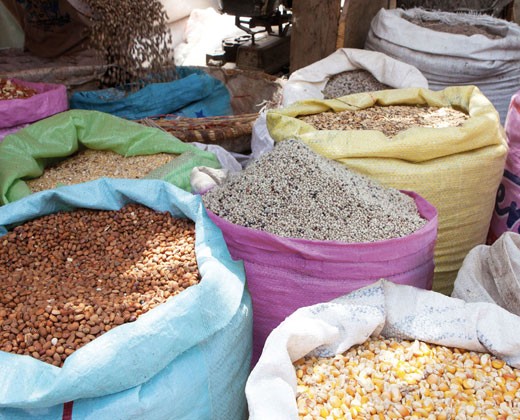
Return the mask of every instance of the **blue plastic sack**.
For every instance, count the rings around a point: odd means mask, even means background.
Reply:
[[[173,216],[190,218],[196,223],[196,256],[202,280],[173,298],[142,315],[135,322],[118,326],[79,349],[67,358],[62,369],[33,358],[0,351],[0,419],[79,419],[84,420],[123,419],[142,420],[183,419],[244,419],[247,415],[244,389],[250,368],[252,333],[251,300],[246,288],[243,264],[231,259],[220,230],[208,219],[200,198],[163,181],[155,180],[123,180],[102,178],[91,182],[40,192],[0,208],[0,237],[4,235],[9,227],[50,213],[77,208],[116,210],[129,203],[140,203],[158,211],[169,211]]]
[[[113,88],[93,91],[75,92],[70,99],[70,109],[96,110],[132,120],[163,114],[177,114],[184,117],[195,118],[202,117],[232,115],[229,92],[223,83],[200,70],[188,68],[179,68],[177,72],[179,79],[170,82],[149,84],[135,93],[127,94],[124,90]]]

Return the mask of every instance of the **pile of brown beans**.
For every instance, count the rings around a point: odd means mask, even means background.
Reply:
[[[81,209],[69,212],[59,212],[26,222],[0,238],[0,350],[21,355],[28,355],[56,366],[62,366],[67,357],[78,349],[116,326],[136,320],[139,316],[200,281],[195,255],[195,225],[191,220],[175,218],[168,212],[158,212],[138,204],[130,204],[117,211],[106,211]]]

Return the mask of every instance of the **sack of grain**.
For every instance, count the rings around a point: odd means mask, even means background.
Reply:
[[[515,419],[520,415],[517,396],[520,361],[520,338],[511,332],[520,329],[520,318],[493,304],[483,303],[468,303],[436,293],[382,280],[370,286],[329,302],[299,309],[278,326],[269,336],[260,359],[247,381],[246,392],[251,420],[292,420],[333,416],[336,407],[344,414],[353,418],[372,418],[392,414],[392,418],[407,418],[413,413],[422,418],[457,418],[456,414],[482,413],[494,418],[510,416]],[[307,355],[329,358],[378,336],[411,341],[407,352],[401,356],[392,352],[400,345],[391,345],[359,353],[360,373],[355,364],[350,362],[351,352],[337,360],[332,381],[326,372],[317,369],[302,386],[297,386],[297,379],[310,372],[297,372],[293,363]],[[310,397],[326,410],[314,416],[305,414],[307,400],[301,405],[296,401],[299,395],[305,396],[314,384],[323,386]],[[439,357],[435,366],[424,367],[436,355],[433,349],[415,340],[442,346],[439,350],[440,356],[452,356],[449,365]],[[448,351],[447,346],[467,350]],[[384,368],[380,370],[376,360],[380,360]],[[447,380],[453,380],[452,389],[447,384]],[[412,402],[414,392],[419,397]],[[428,381],[422,381],[427,373]]]
[[[511,97],[518,89],[520,82],[520,28],[518,24],[489,16],[435,11],[431,12],[420,9],[403,10],[399,9],[389,10],[381,9],[372,21],[365,45],[366,49],[380,52],[416,67],[428,80],[430,90],[439,90],[449,86],[470,85],[477,85],[494,105],[504,123]]]
[[[4,137],[19,130],[29,124],[64,111],[68,109],[68,99],[65,85],[57,84],[37,83],[16,79],[10,79],[4,80],[0,79],[0,126],[0,143]]]
[[[410,65],[378,52],[351,48],[342,48],[325,58],[292,73],[284,86],[283,93],[283,106],[287,106],[296,101],[307,99],[322,99],[335,98],[349,94],[383,89],[415,87],[428,88],[428,82],[418,69]]]
[[[88,181],[102,177],[125,178],[141,178],[145,176],[162,179],[188,191],[190,190],[190,174],[192,169],[197,166],[221,167],[214,153],[204,151],[181,141],[159,129],[148,127],[100,112],[75,110],[62,113],[38,122],[8,136],[0,145],[0,204],[6,204],[43,189],[54,188],[61,185]],[[77,157],[82,161],[69,162]],[[149,171],[153,169],[158,170],[155,175]],[[128,158],[130,165],[124,159]],[[159,167],[164,163],[166,167]]]
[[[246,288],[243,264],[232,260],[219,230],[205,214],[199,197],[158,180],[112,180],[104,179],[35,194],[0,208],[0,243],[12,252],[0,256],[4,281],[0,287],[0,323],[3,331],[12,331],[18,318],[18,326],[40,319],[46,312],[48,322],[40,326],[41,336],[30,330],[20,336],[2,334],[0,357],[0,418],[69,419],[97,418],[102,419],[246,419],[247,411],[244,388],[250,370],[252,317],[251,299]],[[142,272],[145,265],[176,272],[185,271],[184,277],[193,274],[184,253],[180,267],[177,260],[162,264],[171,252],[172,232],[166,237],[160,233],[158,223],[148,223],[142,216],[143,211],[126,213],[126,234],[117,240],[118,215],[110,216],[102,223],[88,223],[89,214],[120,211],[127,205],[138,205],[163,215],[168,214],[194,223],[195,235],[194,252],[201,281],[165,301],[158,287],[165,274]],[[59,356],[69,349],[69,340],[75,332],[76,339],[89,338],[101,319],[106,332],[76,350],[66,358],[61,367],[36,359],[47,355],[46,350],[33,356],[23,351],[44,341],[43,348]],[[32,235],[31,242],[24,241],[25,226],[29,223],[39,231],[59,216],[73,219],[75,211],[86,211],[88,215],[76,218],[76,229],[47,229],[63,239],[42,240],[42,235]],[[108,306],[97,306],[100,299],[119,295],[120,307],[134,308],[138,318],[119,325]],[[63,295],[43,301],[38,298],[49,289],[63,291]],[[37,246],[29,257],[10,243],[17,240],[26,247]],[[15,286],[32,277],[31,293]],[[65,275],[43,269],[46,264],[63,268]],[[74,279],[84,285],[84,290],[64,284]],[[87,257],[85,248],[98,253],[99,260]],[[144,251],[133,248],[132,242],[145,243]],[[183,250],[194,243],[187,240],[178,242]],[[58,329],[54,325],[65,320],[69,320],[66,328]],[[144,313],[145,307],[157,301],[163,302]],[[113,290],[114,277],[118,279],[119,290]],[[13,339],[13,344],[7,351],[5,340]],[[140,288],[142,283],[154,286],[144,291]],[[42,249],[52,246],[51,257]],[[113,255],[118,264],[106,258],[107,254]],[[85,233],[95,236],[85,243]],[[94,270],[94,276],[95,288],[89,282]],[[94,314],[106,314],[94,321]],[[112,319],[117,326],[108,329]],[[139,238],[131,237],[139,229]],[[14,263],[20,269],[10,271]],[[62,246],[66,241],[74,247]],[[13,355],[15,346],[21,351]]]
[[[314,151],[339,162],[386,185],[403,190],[415,191],[435,206],[439,214],[439,230],[435,253],[435,273],[433,289],[450,295],[458,269],[468,252],[477,245],[485,243],[495,201],[495,195],[501,178],[508,149],[503,129],[495,109],[477,87],[449,87],[439,92],[416,88],[399,89],[351,95],[340,100],[310,100],[298,102],[289,107],[268,112],[267,121],[269,132],[276,142],[296,138],[308,144]],[[413,112],[421,112],[421,107],[431,107],[433,119],[437,114],[438,124],[421,128],[422,122],[413,120]],[[332,121],[328,128],[319,130],[299,118],[318,118],[326,113],[322,126]],[[460,126],[449,126],[451,114],[464,116]],[[347,126],[347,117],[336,114],[350,110],[351,128],[337,128]],[[383,131],[391,129],[397,133],[385,135]],[[358,112],[365,112],[362,117],[357,118]]]
[[[393,282],[431,289],[433,276],[433,253],[437,229],[437,214],[434,207],[415,193],[403,193],[380,185],[314,153],[300,142],[287,141],[279,144],[272,152],[251,163],[243,172],[233,175],[203,196],[203,201],[210,217],[221,229],[233,257],[244,261],[248,283],[254,304],[253,363],[257,361],[267,336],[287,316],[300,307],[326,301],[385,277]]]
[[[505,129],[509,150],[502,179],[497,191],[495,207],[492,218],[488,238],[488,244],[491,244],[504,233],[510,231],[520,233],[520,215],[518,209],[518,203],[520,203],[520,90],[512,98],[509,108],[505,124]]]

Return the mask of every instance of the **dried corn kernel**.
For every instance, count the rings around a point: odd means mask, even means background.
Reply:
[[[337,418],[354,419],[446,419],[471,418],[520,419],[520,370],[511,368],[503,361],[491,355],[419,342],[400,341],[392,339],[376,338],[354,347],[343,354],[330,358],[307,357],[295,363],[296,372],[304,372],[297,384],[306,386],[298,389],[297,402],[301,419]],[[319,400],[310,395],[320,395]],[[315,380],[319,371],[320,381]]]

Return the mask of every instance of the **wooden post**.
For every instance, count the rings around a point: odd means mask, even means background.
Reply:
[[[347,8],[345,11],[346,15],[345,28],[344,43],[341,47],[363,49],[370,25],[373,18],[381,8],[384,8],[389,6],[388,0],[373,0],[369,1],[363,0],[351,0],[344,3]],[[390,6],[393,4],[390,1]]]
[[[336,50],[336,45],[338,32],[338,24],[340,12],[340,0],[295,0],[292,7],[293,19],[290,50],[290,71],[291,73],[298,69],[306,66],[328,56]]]

